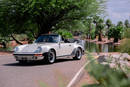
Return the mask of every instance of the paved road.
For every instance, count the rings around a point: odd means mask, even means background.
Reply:
[[[85,59],[83,56],[82,59],[79,61],[75,61],[71,59],[67,59],[57,60],[58,61],[54,64],[49,65],[38,62],[33,63],[24,65],[21,65],[17,62],[15,60],[12,55],[2,55],[4,56],[0,56],[0,87],[63,87],[67,85],[80,68],[84,65],[85,61]]]

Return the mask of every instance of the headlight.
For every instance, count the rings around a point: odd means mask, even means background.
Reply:
[[[35,52],[36,53],[41,53],[42,52],[42,48],[40,47],[39,46]]]
[[[20,48],[16,47],[14,48],[14,52],[16,52],[20,50],[18,49]]]

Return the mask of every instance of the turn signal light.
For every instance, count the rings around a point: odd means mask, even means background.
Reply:
[[[33,56],[42,56],[42,54],[36,54]]]

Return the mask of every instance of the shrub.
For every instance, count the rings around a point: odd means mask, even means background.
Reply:
[[[122,53],[126,53],[130,54],[130,39],[124,39],[121,41],[121,45],[119,46],[120,50]]]
[[[97,62],[93,61],[88,65],[87,65],[86,69],[89,73],[91,75],[97,80],[97,84],[95,84],[87,86],[88,85],[84,86],[82,87],[130,87],[130,79],[128,78],[127,77],[125,73],[120,69],[120,70],[113,69],[111,68],[107,65],[98,64]],[[88,60],[92,61],[91,60],[90,58],[94,58],[89,54],[88,55]]]
[[[128,29],[125,31],[124,38],[126,38],[121,41],[121,45],[119,47],[121,52],[125,53],[129,53],[130,55],[130,43],[129,45],[130,41],[130,29]]]
[[[54,33],[60,34],[62,37],[67,38],[72,38],[73,37],[72,33],[71,33],[68,31],[64,29],[61,29],[57,31]]]
[[[126,30],[124,36],[125,38],[129,38],[130,40],[130,28],[129,28],[127,29]]]

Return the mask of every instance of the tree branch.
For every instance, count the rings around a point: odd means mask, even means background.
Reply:
[[[11,37],[13,38],[13,40],[17,41],[15,42],[21,45],[24,44],[19,41],[11,34]]]

